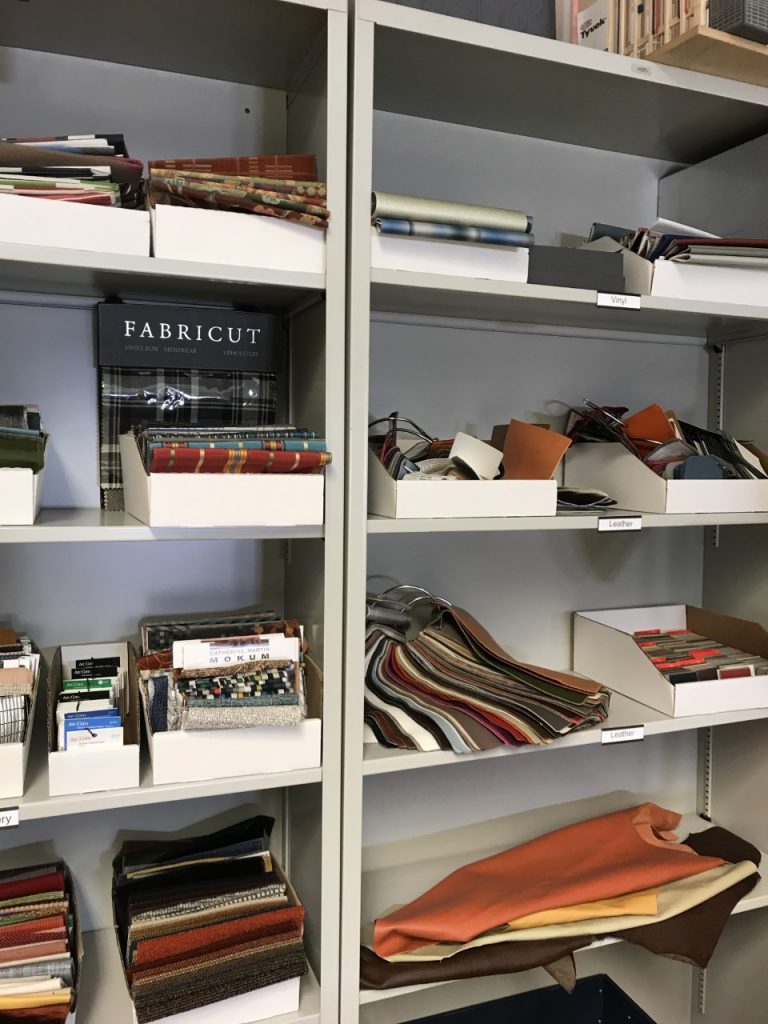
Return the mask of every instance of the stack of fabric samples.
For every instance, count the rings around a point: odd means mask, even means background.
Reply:
[[[296,726],[307,716],[303,630],[297,620],[280,620],[271,612],[249,611],[226,615],[201,617],[190,620],[152,620],[141,625],[144,649],[138,660],[141,692],[152,733],[186,730],[228,729],[270,726]]]
[[[73,889],[67,866],[58,862],[0,872],[0,1018],[4,1021],[23,1021],[27,1024],[53,1024],[67,1021],[75,1006],[82,951]]]
[[[0,744],[25,742],[35,700],[40,671],[40,654],[28,636],[16,632],[13,628],[0,626]]]
[[[326,442],[315,432],[290,425],[278,425],[270,427],[215,428],[185,427],[158,427],[136,428],[134,433],[147,473],[280,473],[309,474],[322,473],[332,460],[332,454],[326,451]]]
[[[327,185],[317,180],[317,165],[313,155],[290,155],[280,157],[246,157],[151,161],[149,165],[149,198],[153,205],[162,204],[241,212],[287,220],[322,229],[327,228],[330,214],[327,204]]]
[[[372,223],[380,234],[412,237],[521,248],[531,248],[534,242],[532,217],[520,211],[480,206],[376,191],[372,194],[371,209]]]
[[[44,468],[46,444],[48,436],[43,429],[39,410],[36,405],[0,405],[0,468],[21,468],[30,469],[36,474]]]
[[[607,717],[610,693],[593,680],[517,661],[504,651],[478,621],[464,610],[413,588],[397,588],[373,599],[369,605],[366,639],[365,721],[381,745],[419,751],[450,750],[463,754],[505,745],[544,744],[578,729],[599,725]],[[418,615],[427,612],[427,618],[418,621],[412,592],[423,595],[418,599]]]
[[[135,208],[143,202],[143,162],[129,158],[123,134],[93,134],[0,139],[0,193],[93,205]]]
[[[182,840],[167,838],[155,841],[125,843],[113,863],[113,895],[115,919],[128,984],[139,1024],[155,1021],[296,979],[296,997],[300,978],[308,969],[303,943],[304,910],[284,874],[268,850],[273,818],[257,817],[208,835]],[[228,1019],[235,1023],[234,1009]]]
[[[584,407],[571,412],[566,433],[576,443],[620,443],[654,472],[665,479],[710,480],[745,479],[768,480],[768,458],[753,444],[739,441],[722,430],[709,430],[680,420],[673,411],[665,411],[659,404],[653,404],[631,415],[627,407],[600,406],[586,401]]]
[[[756,886],[761,853],[749,843],[718,826],[691,834],[681,843],[674,831],[682,821],[678,813],[647,803],[568,826],[454,871],[417,899],[380,917],[363,939],[361,977],[364,987],[379,989],[522,971],[543,965],[568,990],[576,983],[573,953],[598,939],[614,935],[652,952],[705,969],[734,906]]]
[[[124,742],[123,713],[127,699],[126,675],[119,656],[89,657],[76,660],[63,679],[56,706],[57,750],[65,751],[97,750],[106,746],[122,746]]]
[[[673,684],[768,675],[768,659],[738,649],[703,636],[688,629],[663,630],[651,629],[638,631],[633,634],[636,643],[658,671]]]

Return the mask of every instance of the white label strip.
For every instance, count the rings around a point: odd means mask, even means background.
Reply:
[[[619,728],[603,728],[601,736],[601,744],[606,745],[640,741],[644,740],[644,725],[638,725]]]
[[[12,808],[0,809],[0,829],[14,828],[19,826],[19,808],[17,807]]]
[[[642,516],[616,517],[604,516],[598,518],[598,532],[609,532],[640,531],[642,528]]]
[[[596,305],[599,307],[632,309],[639,310],[641,307],[641,296],[632,294],[604,293],[598,292]]]

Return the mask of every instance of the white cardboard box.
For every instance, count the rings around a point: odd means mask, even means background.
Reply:
[[[152,733],[147,708],[142,696],[143,711],[152,764],[154,785],[199,781],[301,770],[320,766],[322,755],[322,676],[316,665],[308,658],[306,664],[307,718],[297,726],[275,727],[259,727],[223,730],[186,730]]]
[[[390,518],[443,518],[552,516],[556,515],[557,485],[555,480],[507,481],[468,480],[416,481],[394,481],[374,453],[369,451],[368,502],[369,513]]]
[[[574,671],[597,680],[612,689],[672,717],[679,717],[768,707],[768,675],[672,685],[655,667],[633,638],[634,631],[654,629],[667,630],[688,628],[719,643],[768,658],[768,633],[756,623],[685,605],[663,606],[581,612],[574,614]]]
[[[25,738],[23,743],[0,743],[0,799],[22,797],[24,792],[24,782],[35,719],[36,706],[39,689],[39,674],[43,672],[44,666],[41,659],[39,669],[38,678],[34,683],[28,718]],[[4,672],[0,668],[0,681]]]
[[[526,283],[528,279],[529,250],[525,248],[469,243],[446,240],[384,235],[371,228],[371,264],[373,268],[450,275],[482,279]]]
[[[129,514],[152,527],[322,525],[324,513],[324,474],[146,473],[134,435],[129,433],[120,437],[125,507]]]
[[[768,268],[758,269],[693,265],[665,260],[657,260],[654,265],[654,271],[651,295],[657,297],[764,306],[768,287]]]
[[[655,473],[619,443],[580,443],[572,446],[565,454],[564,482],[565,486],[596,488],[604,491],[615,498],[620,509],[652,513],[715,513],[768,511],[768,480],[666,480]]]
[[[152,1024],[251,1024],[272,1017],[299,1011],[301,978],[293,978],[288,980],[188,1011],[158,1019]],[[133,1022],[137,1024],[137,1017],[134,1009]]]
[[[62,646],[57,649],[50,670],[48,680],[48,741],[49,791],[52,796],[134,788],[139,786],[140,716],[134,652],[132,646],[125,642]],[[57,750],[56,702],[62,687],[62,678],[69,678],[67,670],[74,667],[76,659],[88,657],[120,657],[126,685],[122,710],[124,746],[62,751]]]
[[[325,274],[326,231],[303,224],[259,215],[218,210],[210,210],[160,204],[152,209],[153,253],[155,257],[264,269]]]
[[[113,253],[148,257],[150,250],[150,228],[148,211],[133,210],[1,194],[0,199],[0,242],[44,246],[101,253]]]
[[[44,468],[35,474],[30,468],[0,468],[0,526],[33,525],[40,510],[43,484]]]

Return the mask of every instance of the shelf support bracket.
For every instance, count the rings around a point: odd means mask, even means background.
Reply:
[[[708,414],[708,428],[714,430],[723,430],[724,409],[723,404],[726,351],[726,344],[724,340],[717,341],[717,335],[711,335],[708,345],[709,357]],[[719,548],[720,540],[720,526],[714,526],[711,531],[711,543],[714,548]]]
[[[697,1005],[698,1013],[702,1016],[706,1015],[707,978],[707,969],[697,968],[696,990]]]

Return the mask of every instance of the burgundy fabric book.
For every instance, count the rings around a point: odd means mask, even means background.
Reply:
[[[195,170],[220,174],[242,175],[272,178],[284,180],[317,181],[317,161],[313,154],[281,155],[170,159],[149,161],[150,174],[154,169]]]
[[[294,452],[280,452],[257,450],[195,449],[162,447],[153,450],[149,469],[150,473],[294,473],[303,474],[319,472],[331,462],[331,453],[306,451]]]

